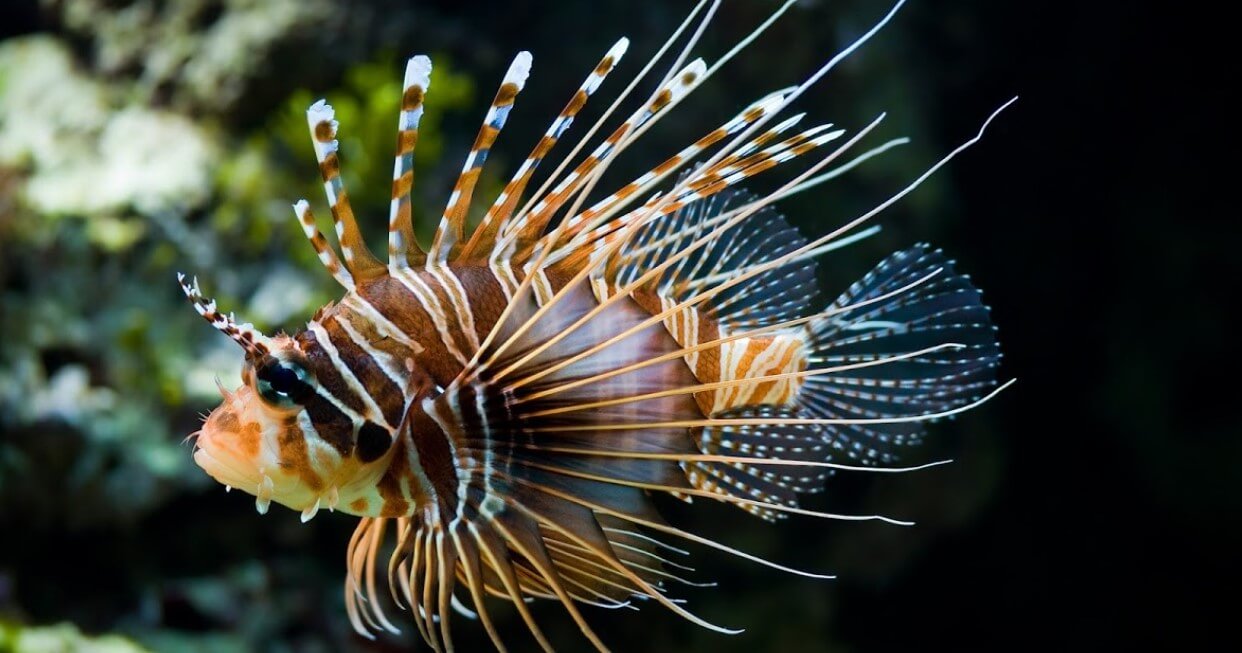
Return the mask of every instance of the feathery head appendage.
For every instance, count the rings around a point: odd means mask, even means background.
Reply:
[[[425,258],[425,254],[416,242],[412,217],[412,199],[414,155],[417,143],[419,125],[424,112],[425,96],[430,87],[431,61],[427,55],[416,55],[407,61],[403,82],[403,89],[399,119],[388,228],[388,261],[391,271],[421,264]]]
[[[238,323],[234,316],[220,313],[215,302],[203,296],[196,279],[188,283],[183,273],[177,277],[182,289],[202,316],[246,350],[246,360],[243,370],[244,385],[234,392],[222,392],[223,403],[209,414],[195,441],[194,461],[209,474],[227,487],[241,488],[256,497],[256,509],[263,515],[273,500],[300,510],[319,503],[319,495],[325,488],[315,470],[316,464],[322,466],[324,458],[317,455],[314,462],[306,455],[308,442],[299,445],[304,457],[289,456],[284,444],[277,444],[286,433],[294,432],[294,437],[302,436],[299,426],[288,419],[290,407],[286,402],[293,396],[302,396],[309,379],[303,366],[296,362],[301,357],[292,338],[285,335],[265,336],[248,323]]]
[[[308,124],[326,194],[336,228],[337,236],[345,266],[356,279],[370,279],[386,274],[386,267],[377,260],[367,247],[353,213],[341,175],[337,135],[339,126],[333,108],[322,99],[310,106],[306,112]]]
[[[331,246],[316,225],[315,220],[308,201],[300,198],[292,207],[306,237],[315,251],[320,261],[338,283],[348,291],[354,290],[355,286],[353,278],[349,271],[342,265]]]
[[[260,358],[273,349],[272,340],[249,323],[238,323],[232,314],[226,315],[219,311],[215,300],[206,298],[202,293],[196,277],[188,282],[184,273],[177,273],[178,282],[186,296],[192,303],[196,311],[214,327],[243,347],[249,358]]]

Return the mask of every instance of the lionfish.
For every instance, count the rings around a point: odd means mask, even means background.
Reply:
[[[543,649],[551,648],[527,605],[535,598],[557,600],[596,648],[604,649],[579,606],[630,607],[634,598],[655,602],[699,625],[726,633],[741,632],[710,624],[667,594],[670,583],[685,582],[668,540],[687,540],[784,571],[820,577],[755,556],[665,522],[653,506],[653,495],[726,502],[770,523],[793,513],[835,519],[889,519],[831,514],[800,507],[799,494],[816,492],[834,470],[894,471],[895,452],[919,441],[925,423],[963,412],[995,395],[999,348],[981,294],[942,252],[921,244],[892,254],[826,306],[816,301],[816,257],[874,233],[863,225],[980,137],[983,130],[891,198],[822,237],[807,239],[790,226],[772,206],[902,141],[892,141],[827,170],[879,124],[883,114],[852,136],[827,124],[794,131],[803,114],[774,122],[786,107],[891,19],[901,4],[802,83],[764,96],[629,183],[590,205],[584,203],[611,162],[785,12],[790,0],[710,68],[701,58],[685,62],[720,2],[702,1],[537,191],[527,192],[533,175],[628,49],[624,38],[607,50],[469,235],[465,226],[481,169],[529,75],[532,57],[520,51],[506,72],[427,249],[416,243],[411,216],[412,168],[432,62],[420,54],[407,62],[394,163],[386,264],[368,251],[341,178],[334,110],[321,99],[306,114],[339,244],[339,256],[320,231],[305,199],[293,207],[304,233],[345,296],[321,308],[298,334],[270,336],[223,313],[181,274],[178,280],[200,314],[245,350],[243,384],[209,415],[197,437],[193,460],[220,483],[253,493],[260,514],[274,501],[311,518],[324,507],[361,518],[348,546],[344,598],[351,625],[362,635],[395,629],[381,607],[376,581],[382,577],[430,647],[451,650],[450,609],[480,622],[498,649],[505,645],[487,610],[487,596],[510,602]],[[697,25],[648,99],[567,173],[564,168],[690,26]],[[737,188],[740,181],[831,144],[830,152],[775,191],[759,197]],[[396,535],[391,556],[381,568],[387,533]]]

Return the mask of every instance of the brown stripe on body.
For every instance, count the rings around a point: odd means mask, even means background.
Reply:
[[[405,370],[406,361],[410,360],[419,361],[420,354],[407,344],[381,331],[366,315],[344,305],[339,309],[316,319],[322,322],[328,319],[327,315],[334,315],[341,310],[351,326],[362,338],[368,345],[389,358],[389,364],[384,368],[395,375],[403,383],[407,374]]]
[[[450,511],[455,509],[458,482],[456,463],[448,442],[449,434],[445,433],[437,421],[423,411],[421,406],[416,406],[412,410],[410,425],[411,440],[417,451],[419,460],[423,473],[430,482],[434,493],[440,498],[440,502]]]
[[[730,350],[742,349],[739,357],[736,353],[730,357],[736,360],[731,370],[725,370],[725,379],[730,380],[767,376],[781,373],[802,371],[806,367],[804,357],[799,357],[800,349],[789,342],[790,335],[767,335],[726,343],[723,347]],[[713,395],[713,411],[722,411],[753,404],[782,404],[787,402],[797,387],[795,379],[783,379],[749,384],[744,384],[718,389],[709,393],[699,393]],[[774,347],[786,348],[778,359],[760,362],[759,358]],[[762,401],[766,394],[779,387],[780,391],[773,401]]]
[[[404,360],[409,357],[439,385],[446,386],[461,372],[462,364],[446,348],[432,318],[417,296],[399,280],[391,277],[384,277],[358,287],[359,296],[410,338],[423,347],[423,351],[414,353],[391,339],[370,339],[372,344]],[[473,317],[475,334],[478,339],[484,339],[507,305],[507,299],[494,274],[486,266],[451,266],[447,271],[457,277],[465,291],[467,306]],[[431,273],[411,269],[408,274],[416,276],[431,289],[434,299],[442,308],[441,314],[448,326],[453,343],[463,352],[470,352],[469,344],[455,311],[449,303],[449,296],[439,281]],[[357,328],[368,321],[360,314],[357,320],[351,318],[351,324]]]
[[[681,347],[686,347],[719,339],[721,335],[717,322],[708,312],[689,307],[668,316],[662,321],[667,331]],[[721,346],[713,346],[682,357],[699,383],[711,383],[721,380]],[[666,309],[658,294],[649,287],[635,289],[630,297],[652,316],[661,313]],[[694,393],[694,398],[703,416],[711,416],[715,390]],[[681,331],[690,323],[687,319],[691,313],[697,314],[697,332],[694,337]]]
[[[355,425],[352,419],[344,413],[327,399],[317,394],[312,394],[302,402],[302,406],[305,410],[320,438],[334,448],[343,456],[349,455],[353,449],[353,433]]]
[[[473,265],[469,266],[452,266],[448,271],[454,274],[465,291],[468,307],[473,319],[477,338],[480,342],[488,335],[508,303],[508,299],[494,273],[488,267]]]
[[[801,371],[806,368],[805,352],[797,345],[800,340],[790,334],[772,334],[727,342],[685,354],[684,359],[700,384]],[[694,398],[702,413],[709,416],[722,410],[756,403],[784,404],[793,400],[800,385],[796,380],[778,380],[745,384],[695,393]],[[711,312],[700,307],[687,307],[666,316],[662,321],[666,329],[683,348],[717,340],[725,335]],[[637,288],[631,296],[645,310],[653,315],[665,312],[667,302],[649,288]],[[782,348],[777,358],[759,361],[760,357],[774,351],[773,347]],[[770,400],[766,397],[772,391],[777,391]]]
[[[355,342],[334,316],[325,320],[322,325],[336,349],[341,360],[350,370],[380,409],[387,424],[394,428],[400,424],[404,407],[404,396],[401,388],[391,379],[371,353]]]
[[[308,358],[308,369],[312,370],[321,389],[327,392],[355,413],[362,415],[366,413],[365,403],[350,387],[312,330],[306,330],[296,336],[299,348]]]
[[[439,311],[447,329],[447,336],[451,339],[454,346],[467,357],[473,354],[474,348],[465,331],[454,302],[454,291],[446,286],[444,282],[434,273],[423,270],[413,271],[409,273],[424,284],[423,293],[430,291],[430,300],[433,304],[429,309]],[[406,288],[414,300],[413,292]]]
[[[415,506],[421,504],[421,491],[409,465],[406,438],[399,438],[395,444],[391,462],[378,482],[376,488],[383,502],[379,512],[381,517],[408,517],[411,513],[410,498],[414,499]],[[406,485],[415,496],[407,498],[402,483],[402,479],[407,479]]]
[[[285,473],[296,474],[309,490],[315,493],[321,492],[325,486],[323,480],[314,470],[314,465],[310,458],[306,435],[303,431],[296,415],[290,415],[283,421],[281,432],[278,437],[279,451],[279,457],[278,464]],[[337,444],[333,442],[333,446],[339,448]]]
[[[461,364],[450,355],[441,341],[433,321],[418,299],[397,279],[385,276],[357,288],[359,296],[394,325],[398,329],[423,348],[422,352],[414,357],[415,363],[434,379],[438,385],[446,385],[460,372]]]

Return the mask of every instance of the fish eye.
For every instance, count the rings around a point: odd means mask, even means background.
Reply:
[[[264,401],[270,405],[282,408],[289,408],[301,402],[313,391],[310,381],[310,374],[304,367],[294,362],[269,357],[255,369],[256,389]]]

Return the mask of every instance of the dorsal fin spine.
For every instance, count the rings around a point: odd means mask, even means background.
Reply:
[[[345,266],[354,278],[372,278],[386,274],[386,267],[376,259],[367,247],[357,224],[340,172],[339,145],[337,138],[338,125],[333,108],[321,99],[310,106],[306,112],[308,126],[335,226],[338,240]]]
[[[421,265],[425,259],[425,254],[416,242],[412,218],[412,198],[414,153],[417,143],[419,126],[424,110],[425,93],[429,90],[432,65],[430,58],[425,55],[416,55],[407,61],[404,78],[393,175],[392,194],[389,217],[388,240],[389,268],[394,271],[414,265]]]
[[[584,81],[576,93],[550,126],[491,207],[462,252],[461,258],[481,258],[495,247],[497,235],[504,230],[526,187],[538,166],[572,124],[577,114],[624,55],[629,45],[628,39],[623,38],[613,45]]]
[[[492,146],[506,122],[517,95],[523,88],[531,70],[532,56],[528,51],[522,51],[517,54],[506,73],[485,118],[452,192],[429,253],[429,260],[434,264],[447,263],[454,249],[460,248],[470,203],[482,169]]]

